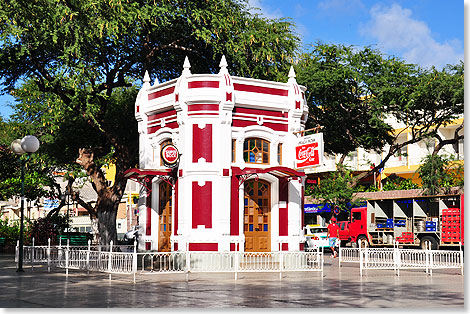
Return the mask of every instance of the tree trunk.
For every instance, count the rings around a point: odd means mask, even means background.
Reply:
[[[93,242],[96,243],[100,243],[99,231],[98,224],[98,219],[91,214],[90,215],[91,226],[93,237]]]
[[[96,217],[97,226],[98,243],[102,245],[109,245],[111,239],[115,244],[117,241],[116,220],[119,204],[122,197],[127,179],[118,171],[117,171],[114,184],[111,188],[107,186],[105,177],[103,171],[93,162],[93,152],[89,149],[79,149],[79,158],[77,158],[77,163],[81,165],[86,171],[93,183],[93,187],[98,195],[96,204],[93,209],[89,204],[86,207],[93,221],[92,217]]]
[[[347,154],[342,154],[337,164],[342,165],[343,165],[344,162],[346,157],[347,157]]]
[[[98,201],[96,208],[97,218],[97,224],[99,235],[99,245],[109,245],[111,240],[115,244],[117,243],[117,239],[116,220],[118,208],[119,203],[110,202],[110,199],[103,199]]]

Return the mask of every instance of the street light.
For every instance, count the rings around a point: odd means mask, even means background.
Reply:
[[[21,164],[21,201],[20,224],[19,252],[18,259],[18,267],[17,272],[23,272],[23,246],[24,238],[23,236],[24,224],[24,169],[25,159],[29,159],[29,155],[25,158],[20,158]],[[23,155],[25,153],[33,153],[37,151],[39,147],[39,141],[36,137],[31,135],[26,135],[22,140],[18,139],[14,140],[11,144],[11,150],[19,156]]]
[[[70,232],[70,225],[69,218],[70,220],[69,207],[69,191],[67,190],[66,189],[65,193],[60,196],[61,200],[67,203],[67,225],[68,223],[67,231]]]

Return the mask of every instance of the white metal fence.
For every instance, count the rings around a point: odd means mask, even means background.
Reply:
[[[34,269],[34,264],[47,264],[49,270],[53,266],[65,269],[67,276],[69,269],[104,272],[111,274],[115,273],[124,274],[133,274],[135,283],[135,275],[149,273],[184,273],[188,275],[192,272],[233,272],[236,280],[239,272],[279,272],[281,279],[283,272],[298,271],[323,271],[323,251],[317,250],[306,252],[293,252],[285,251],[260,253],[231,251],[223,252],[196,252],[192,251],[180,252],[153,252],[137,253],[135,243],[130,253],[128,247],[113,246],[112,242],[106,251],[90,245],[84,247],[68,246],[24,246],[24,261],[31,264]],[[15,260],[18,261],[18,253]]]
[[[359,263],[360,269],[360,275],[362,276],[364,270],[373,269],[393,269],[398,276],[400,269],[424,269],[428,274],[432,275],[432,271],[436,269],[460,269],[463,276],[464,266],[463,251],[452,251],[432,250],[429,248],[425,250],[413,249],[399,249],[397,245],[393,248],[340,248],[339,253],[339,265],[341,268],[341,263]]]

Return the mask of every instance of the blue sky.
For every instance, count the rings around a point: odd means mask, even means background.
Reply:
[[[261,9],[260,13],[269,18],[276,18],[289,17],[296,25],[296,31],[300,36],[304,45],[313,44],[319,40],[325,43],[354,45],[359,47],[372,46],[387,54],[396,56],[408,62],[418,64],[424,67],[429,67],[433,65],[440,69],[448,63],[455,64],[464,59],[464,3],[468,8],[468,1],[450,0],[351,0],[249,0],[250,5]],[[0,96],[0,115],[7,118],[13,111],[6,105],[14,99],[9,96]]]
[[[408,62],[418,64],[425,67],[435,66],[440,69],[446,64],[450,63],[454,64],[464,59],[464,2],[455,0],[415,0],[411,1],[389,0],[287,0],[248,0],[252,6],[261,8],[261,13],[267,17],[273,18],[290,17],[297,26],[296,30],[305,45],[312,44],[318,41],[327,43],[353,45],[360,47],[371,45],[387,54],[396,56]]]

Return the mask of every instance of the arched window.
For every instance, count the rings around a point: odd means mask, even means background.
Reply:
[[[265,140],[257,138],[251,138],[245,140],[244,145],[244,150],[243,152],[244,160],[246,163],[265,164],[270,164],[269,155],[269,142]]]

